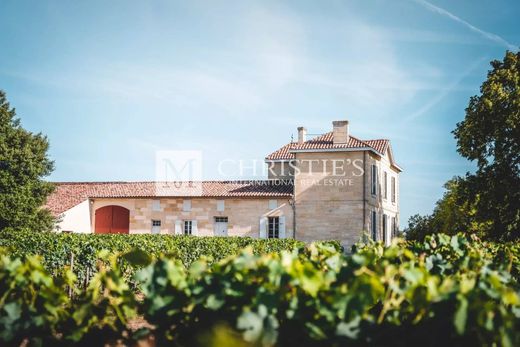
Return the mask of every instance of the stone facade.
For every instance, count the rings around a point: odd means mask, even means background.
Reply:
[[[279,162],[270,162],[266,163],[268,170],[268,179],[294,179],[294,163],[287,161],[281,161]]]
[[[296,153],[296,161],[299,172],[295,177],[296,229],[296,237],[305,241],[311,241],[323,239],[333,239],[340,240],[344,244],[351,244],[358,241],[364,229],[363,220],[363,152],[332,152],[328,153]]]
[[[366,170],[367,175],[366,186],[368,212],[366,216],[365,215],[368,234],[372,234],[372,224],[370,212],[376,212],[377,232],[377,239],[382,240],[386,239],[388,242],[388,237],[383,236],[383,230],[384,226],[383,218],[387,219],[386,223],[388,232],[391,232],[394,227],[392,224],[392,218],[395,218],[395,228],[398,228],[399,222],[399,170],[392,166],[390,160],[391,152],[388,150],[385,156],[381,157],[371,154],[367,155]],[[377,166],[376,194],[372,194],[371,189],[371,182],[370,178],[372,165]],[[392,189],[392,178],[394,181],[394,188]],[[394,189],[394,198],[391,196]],[[385,182],[385,172],[386,174],[386,185]]]
[[[196,220],[197,236],[214,236],[215,217],[228,217],[227,236],[242,236],[259,237],[260,219],[268,217],[284,217],[285,223],[284,227],[286,237],[293,237],[293,210],[288,200],[284,199],[251,198],[229,199],[199,198],[176,198],[158,199],[142,198],[110,199],[96,198],[91,200],[91,215],[92,225],[95,225],[95,211],[103,206],[115,205],[127,208],[130,212],[130,223],[129,232],[133,234],[152,233],[152,220],[161,221],[160,234],[175,234],[175,221]],[[183,206],[186,199],[191,202],[191,211],[184,211]],[[224,211],[218,211],[216,205],[219,200],[224,202]],[[154,208],[154,200],[159,200],[159,208]]]

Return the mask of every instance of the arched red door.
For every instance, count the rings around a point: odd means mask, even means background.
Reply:
[[[110,205],[97,209],[95,212],[95,233],[100,233],[104,234],[109,233],[129,234],[129,210],[123,207],[114,205]]]

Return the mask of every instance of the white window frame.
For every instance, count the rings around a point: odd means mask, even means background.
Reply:
[[[378,228],[377,227],[377,212],[373,210],[372,212],[371,210],[371,236],[374,241],[377,241]]]
[[[280,217],[274,216],[270,217],[268,217],[267,224],[267,238],[281,238],[280,227]]]
[[[161,226],[162,225],[161,220],[152,220],[151,222],[152,226],[151,231],[152,234],[160,234]]]
[[[220,223],[218,222],[224,223],[228,223],[228,217],[226,216],[215,216],[214,219],[215,223]]]
[[[186,235],[193,235],[193,221],[191,220],[184,220],[183,223],[183,234]]]

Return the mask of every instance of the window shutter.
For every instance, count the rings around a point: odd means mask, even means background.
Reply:
[[[198,233],[197,220],[193,220],[192,223],[192,235],[194,236],[198,236]]]
[[[266,217],[262,217],[260,218],[259,227],[259,238],[264,239],[266,238],[267,232],[266,227],[267,229],[267,219]]]
[[[286,237],[286,231],[285,216],[280,216],[279,219],[279,238],[281,239],[285,239]]]
[[[182,235],[183,233],[182,234],[181,224],[181,220],[176,220],[175,223],[175,235]]]

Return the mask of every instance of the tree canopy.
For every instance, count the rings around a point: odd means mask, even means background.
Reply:
[[[21,126],[20,119],[16,117],[15,109],[10,107],[4,92],[0,90],[0,220],[0,230],[10,227],[18,229],[23,228],[29,228],[36,231],[47,230],[52,228],[54,220],[49,211],[42,208],[48,195],[52,192],[54,186],[50,183],[43,180],[47,176],[52,172],[54,164],[48,157],[49,142],[46,137],[40,133],[34,134],[26,130]]]
[[[442,198],[437,201],[432,215],[425,216],[415,215],[410,218],[408,227],[406,231],[407,238],[422,241],[427,235],[435,233],[443,233],[449,235],[455,235],[458,233],[467,233],[476,234],[481,237],[486,237],[489,230],[489,222],[478,222],[475,217],[477,212],[476,207],[476,201],[468,199],[467,193],[464,189],[465,182],[464,178],[459,177],[455,177],[444,184],[445,192]]]
[[[492,69],[488,73],[487,79],[480,88],[480,95],[471,97],[464,120],[457,124],[457,128],[453,132],[457,141],[457,150],[464,157],[472,161],[476,161],[478,168],[474,174],[467,174],[462,186],[476,204],[476,219],[481,222],[489,221],[491,225],[489,233],[492,238],[503,239],[515,239],[520,237],[520,76],[520,52],[514,53],[507,51],[503,61],[496,60],[491,62]]]
[[[480,89],[480,94],[470,98],[464,120],[458,123],[453,133],[457,142],[457,151],[468,160],[477,162],[477,169],[475,173],[468,173],[463,177],[457,177],[445,183],[446,193],[437,203],[432,215],[428,216],[415,215],[410,219],[406,233],[408,238],[422,240],[426,234],[441,233],[453,234],[457,232],[475,233],[488,238],[503,240],[520,238],[520,54],[507,51],[503,61],[491,61],[491,69]]]

